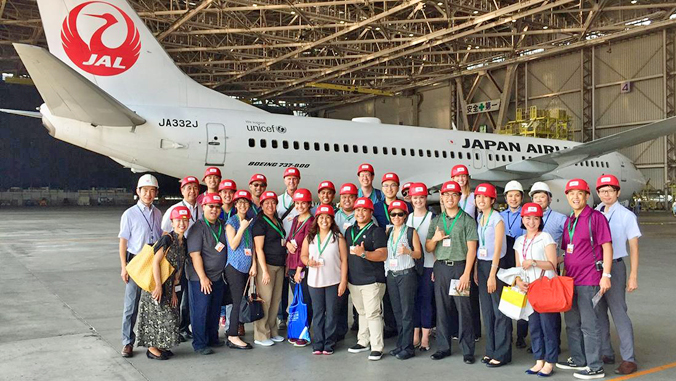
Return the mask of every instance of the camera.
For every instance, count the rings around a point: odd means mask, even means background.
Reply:
[[[598,259],[595,263],[595,267],[598,272],[602,272],[603,270],[603,261],[599,260]]]

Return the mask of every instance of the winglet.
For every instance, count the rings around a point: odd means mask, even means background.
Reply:
[[[58,59],[45,49],[29,45],[15,43],[14,46],[51,113],[56,116],[87,122],[93,125],[110,126],[136,126],[144,124],[145,120],[104,91]]]

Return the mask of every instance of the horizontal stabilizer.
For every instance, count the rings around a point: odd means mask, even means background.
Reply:
[[[89,123],[98,126],[135,126],[144,124],[145,120],[54,56],[46,50],[42,48],[24,44],[13,44],[47,106],[53,115]]]
[[[42,118],[42,114],[40,112],[32,111],[19,110],[7,109],[0,109],[0,112],[16,115],[29,117],[41,119]]]

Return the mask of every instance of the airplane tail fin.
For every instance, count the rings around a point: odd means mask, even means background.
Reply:
[[[129,4],[124,0],[37,0],[50,52],[55,56],[123,104],[144,105],[164,105],[190,107],[199,107],[255,111],[262,111],[252,106],[202,86],[183,73],[174,63]]]

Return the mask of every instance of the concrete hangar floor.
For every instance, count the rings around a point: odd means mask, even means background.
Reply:
[[[524,370],[533,365],[532,355],[514,347],[513,364],[497,369],[489,369],[478,362],[472,366],[464,364],[456,341],[451,358],[433,362],[428,352],[403,362],[387,356],[378,362],[369,362],[364,354],[349,354],[346,349],[357,341],[353,334],[338,345],[334,356],[312,356],[310,347],[296,348],[285,342],[269,348],[256,347],[249,352],[217,347],[215,355],[201,356],[194,353],[188,342],[174,349],[175,358],[163,362],[146,360],[143,348],[135,348],[135,358],[123,359],[120,355],[120,329],[124,287],[119,276],[118,242],[117,237],[121,208],[102,208],[36,209],[3,210],[0,228],[0,374],[0,380],[213,380],[217,379],[266,380],[406,380],[494,380],[527,380]],[[641,256],[638,291],[628,295],[628,303],[634,324],[639,372],[626,378],[613,375],[614,366],[606,366],[607,379],[676,380],[676,362],[675,273],[676,219],[665,213],[644,213],[640,218],[643,237],[640,241]],[[552,380],[573,380],[572,372],[557,370]],[[477,359],[483,354],[484,342],[480,341],[476,348]],[[251,325],[247,325],[246,341],[253,342]],[[568,354],[565,336],[560,361]],[[617,336],[613,334],[614,349],[619,360]],[[386,341],[386,352],[393,348],[394,338]]]

